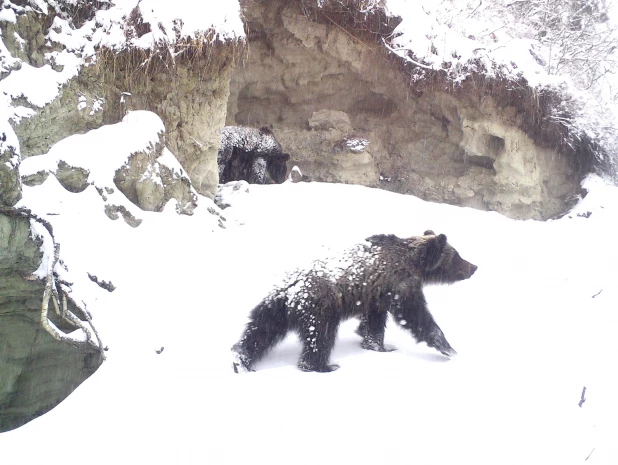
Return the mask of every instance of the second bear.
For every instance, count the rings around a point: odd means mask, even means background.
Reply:
[[[360,323],[357,332],[363,338],[362,347],[369,350],[384,351],[384,335],[388,314],[392,315],[396,323],[408,330],[419,342],[423,341],[448,357],[456,353],[429,312],[423,292],[423,285],[452,283],[470,278],[478,268],[460,257],[459,253],[448,243],[445,235],[426,231],[423,236],[400,238],[393,235],[375,235],[366,239],[367,243],[360,244],[350,249],[341,257],[333,262],[315,261],[311,267],[290,274],[283,285],[277,287],[253,309],[241,339],[232,349],[235,359],[233,366],[235,371],[250,371],[255,363],[270,349],[283,339],[289,331],[298,332],[303,347],[298,365],[302,371],[330,372],[340,367],[330,363],[330,355],[334,346],[340,322],[351,317],[360,317]]]
[[[238,126],[223,127],[221,134],[221,145],[218,153],[219,183],[224,184],[230,181],[244,180],[252,184],[261,184],[282,183],[285,179],[287,171],[286,163],[290,157],[287,153],[283,153],[281,146],[268,127],[257,128]]]

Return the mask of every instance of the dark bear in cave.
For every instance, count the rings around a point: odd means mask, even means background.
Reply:
[[[288,154],[282,152],[282,148],[268,127],[257,128],[237,126],[223,127],[221,134],[221,144],[218,154],[219,183],[224,184],[231,181],[244,180],[252,184],[265,184],[282,183],[285,179],[287,171],[286,161],[290,158]]]
[[[366,242],[353,247],[334,260],[316,261],[307,269],[297,270],[287,276],[283,285],[278,286],[253,309],[241,339],[233,348],[235,371],[251,371],[254,364],[270,349],[283,339],[289,331],[297,331],[303,346],[298,366],[302,371],[330,372],[340,367],[330,363],[330,355],[334,346],[340,322],[351,317],[360,317],[357,333],[363,338],[361,345],[366,350],[387,351],[384,346],[384,333],[389,312],[400,326],[410,331],[412,336],[449,357],[456,354],[429,311],[423,292],[423,285],[452,283],[470,278],[478,267],[463,259],[448,242],[445,235],[426,231],[423,235],[403,239],[393,235],[377,235],[367,238]]]

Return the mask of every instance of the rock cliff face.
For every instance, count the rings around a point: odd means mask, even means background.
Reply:
[[[253,126],[270,125],[282,146],[302,172],[319,181],[357,183],[415,195],[428,200],[497,211],[509,217],[521,219],[547,219],[564,213],[580,193],[580,156],[562,145],[554,133],[559,129],[549,127],[538,115],[541,111],[530,94],[509,89],[508,83],[467,82],[458,87],[436,75],[426,83],[411,83],[410,73],[383,47],[382,39],[391,34],[398,21],[378,13],[361,14],[341,7],[342,2],[323,2],[323,8],[312,8],[309,1],[245,2],[244,9],[249,47],[248,59],[234,69],[226,123]]]
[[[220,143],[220,130],[224,125],[269,126],[294,163],[313,180],[362,184],[415,195],[425,199],[496,211],[513,218],[547,219],[564,213],[581,192],[579,182],[587,170],[587,155],[563,144],[563,130],[547,122],[538,102],[542,98],[529,89],[481,77],[455,85],[438,72],[423,81],[412,82],[409,70],[382,43],[400,22],[377,9],[361,14],[356,1],[336,2],[293,1],[246,1],[241,2],[247,33],[248,53],[243,45],[217,42],[173,60],[141,51],[101,52],[96,65],[87,67],[62,90],[60,97],[15,127],[24,157],[46,152],[52,144],[69,135],[120,121],[128,110],[151,110],[165,122],[168,147],[181,163],[197,192],[213,199],[218,183],[216,156]],[[52,24],[52,18],[30,13],[11,27],[26,40],[26,46],[11,46],[36,66],[47,46],[41,39]]]
[[[98,368],[101,362],[101,351],[93,345],[87,344],[74,345],[55,338],[41,326],[41,309],[46,281],[32,278],[33,274],[39,267],[42,259],[41,241],[33,236],[29,220],[14,210],[0,207],[0,433],[16,428],[53,408]],[[60,330],[69,332],[78,328],[53,314],[53,309],[49,314],[52,321]]]

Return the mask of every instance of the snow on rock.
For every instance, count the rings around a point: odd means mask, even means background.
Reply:
[[[11,55],[4,42],[0,40],[0,71],[11,73],[0,82],[0,91],[14,99],[22,97],[30,104],[40,108],[56,98],[62,86],[75,76],[83,66],[95,63],[97,52],[103,48],[118,50],[133,48],[148,49],[161,46],[172,47],[181,40],[211,41],[243,38],[244,33],[238,0],[220,2],[213,0],[198,2],[183,0],[172,2],[160,0],[120,0],[100,6],[98,10],[86,2],[64,2],[53,0],[38,0],[35,5],[20,6],[9,1],[3,3],[3,7],[0,11],[0,22],[15,23],[18,15],[36,12],[46,14],[53,14],[53,22],[45,38],[47,44],[62,47],[61,51],[54,50],[45,53],[46,65],[35,67]],[[150,33],[139,36],[129,33],[131,28],[130,19],[134,10],[139,12],[143,21],[149,24]],[[92,17],[81,24],[75,24],[73,16]]]
[[[40,108],[49,103],[56,98],[62,85],[72,78],[76,76],[79,69],[78,63],[79,61],[74,55],[63,53],[58,55],[58,64],[64,65],[63,71],[56,71],[49,65],[37,68],[22,62],[19,70],[12,71],[8,77],[0,81],[0,92],[9,96],[14,99],[21,97],[25,98],[30,104]]]
[[[82,192],[89,186],[93,186],[100,196],[110,217],[117,217],[118,210],[126,220],[128,215],[135,218],[141,217],[141,211],[131,204],[127,199],[146,210],[159,211],[172,197],[178,201],[177,205],[179,213],[192,213],[198,198],[176,158],[163,145],[164,126],[160,118],[152,112],[136,111],[127,114],[120,123],[105,126],[82,135],[75,135],[62,140],[53,146],[47,154],[28,158],[23,162],[21,171],[26,183],[31,185],[42,184],[51,172],[66,189],[72,192]],[[159,163],[159,156],[165,164]]]
[[[33,219],[30,219],[30,224],[31,238],[36,241],[40,241],[41,245],[40,249],[42,253],[42,259],[39,268],[33,272],[33,276],[35,276],[41,280],[45,280],[52,271],[52,267],[54,254],[54,241],[49,231],[39,222]]]
[[[387,6],[388,12],[404,19],[394,32],[392,42],[392,51],[408,60],[415,61],[406,53],[412,51],[419,67],[434,70],[446,68],[455,82],[463,80],[472,72],[480,72],[492,75],[500,74],[514,79],[523,76],[533,86],[561,83],[565,78],[549,76],[538,59],[534,59],[534,45],[541,46],[534,39],[536,32],[520,21],[514,29],[515,19],[511,11],[498,1],[480,2],[473,0],[437,2],[430,0],[411,1],[407,0],[389,0]]]
[[[0,10],[0,22],[3,22],[14,23],[17,21],[17,17],[14,10],[9,8],[3,8],[1,9]]]
[[[173,172],[181,176],[186,175],[181,165],[177,159],[168,148],[164,148],[161,155],[158,157],[157,161],[168,168]]]
[[[302,173],[299,167],[295,165],[290,172],[285,182],[291,182],[295,183],[301,181],[303,177]]]
[[[367,139],[357,138],[349,138],[344,141],[345,146],[352,152],[363,152],[370,143]]]
[[[187,38],[191,39],[204,36],[209,30],[214,29],[222,39],[244,37],[244,30],[240,15],[240,8],[238,0],[234,0],[223,2],[213,0],[198,2],[191,0],[180,0],[172,2],[165,0],[143,0],[137,5],[144,22],[149,24],[151,31],[140,37],[132,40],[132,45],[143,48],[149,48],[161,43],[167,43],[172,44],[179,40]],[[124,3],[135,4],[135,2],[125,0]]]
[[[164,127],[160,118],[152,112],[142,111],[128,112],[120,123],[104,126],[84,134],[75,135],[62,140],[53,146],[46,155],[30,157],[22,162],[22,175],[26,176],[34,174],[40,171],[52,171],[61,160],[69,165],[84,168],[90,172],[88,181],[102,187],[108,185],[113,178],[116,170],[124,164],[132,153],[142,151],[159,143],[160,134],[164,133]]]
[[[243,180],[238,181],[231,181],[220,186],[215,197],[215,202],[222,210],[234,204],[236,199],[241,196],[248,194],[250,191],[250,186],[248,182]]]

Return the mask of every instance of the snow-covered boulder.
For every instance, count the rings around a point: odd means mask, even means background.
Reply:
[[[91,186],[98,192],[103,202],[106,213],[113,219],[118,211],[130,213],[129,217],[139,217],[139,210],[135,210],[126,200],[146,211],[161,211],[170,199],[175,199],[178,213],[191,214],[197,203],[197,197],[188,177],[172,153],[166,148],[163,123],[154,113],[139,111],[128,113],[119,124],[105,126],[82,135],[72,136],[58,143],[45,155],[30,157],[23,161],[22,175],[27,186],[44,183],[50,173],[54,175],[65,189],[77,193]]]
[[[174,198],[177,202],[177,212],[183,214],[192,214],[197,204],[197,194],[193,188],[191,182],[180,164],[173,154],[164,146],[157,144],[151,149],[132,154],[127,161],[115,174],[114,183],[134,204],[147,211],[162,211],[168,201]]]
[[[59,160],[55,174],[57,179],[64,188],[71,192],[78,193],[83,191],[88,185],[89,172],[87,169],[76,166],[70,166],[63,160]]]
[[[214,200],[215,203],[219,208],[224,209],[233,205],[235,200],[249,193],[250,191],[250,187],[248,182],[243,180],[238,181],[231,181],[220,186]]]

